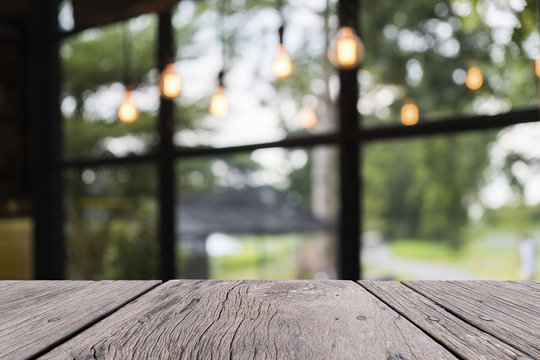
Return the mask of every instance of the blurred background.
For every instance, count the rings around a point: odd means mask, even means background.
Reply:
[[[347,18],[338,10],[357,2],[328,0],[208,0],[156,1],[126,0],[107,8],[106,1],[3,1],[0,12],[0,104],[0,279],[60,278],[85,279],[216,278],[269,279],[352,278],[385,279],[540,279],[535,267],[540,261],[540,134],[538,111],[540,64],[540,42],[537,4],[532,0],[414,0],[362,1],[351,13],[364,49],[359,69],[339,70],[326,58],[334,38]],[[181,79],[181,94],[172,100],[160,99],[160,72],[168,62]],[[292,75],[281,79],[271,70],[279,47],[279,26],[284,25],[283,44],[293,65]],[[212,114],[209,109],[221,69],[228,106],[225,114]],[[139,112],[135,122],[120,122],[118,112],[127,88]],[[353,116],[348,118],[340,97],[351,88],[342,81],[348,76],[359,93],[353,100]],[[343,248],[355,250],[357,276],[343,273]],[[164,276],[164,261],[170,265]]]

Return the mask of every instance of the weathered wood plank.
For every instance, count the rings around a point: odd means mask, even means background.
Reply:
[[[540,282],[534,281],[508,281],[505,283],[515,284],[519,285],[523,290],[524,291],[529,291],[533,290],[532,293],[536,296],[540,296]]]
[[[446,289],[455,293],[464,295],[475,304],[480,304],[501,311],[504,309],[504,315],[514,319],[512,323],[515,327],[531,330],[533,334],[540,334],[540,302],[536,296],[539,292],[528,288],[520,284],[503,281],[449,281],[442,284]]]
[[[455,359],[455,357],[412,324],[354,282],[345,281],[170,281],[146,294],[40,358],[45,359],[267,359]]]
[[[0,281],[0,359],[7,360],[18,360],[31,358],[48,350],[53,346],[82,330],[160,283],[160,281],[6,281]]]
[[[480,359],[485,360],[526,358],[524,353],[512,347],[456,317],[437,304],[417,292],[398,282],[392,281],[358,281],[361,285],[403,316],[419,327],[442,344],[464,359]]]
[[[507,309],[507,313],[520,317],[526,316],[530,316],[537,319],[540,319],[540,289],[535,289],[528,286],[524,283],[516,283],[508,281],[482,281],[481,283],[477,281],[470,281],[456,284],[468,291],[472,291],[487,298],[487,300],[496,300],[498,304],[503,303]],[[538,333],[540,333],[540,321],[535,324],[538,325]]]
[[[403,283],[437,303],[455,315],[504,342],[520,350],[532,358],[540,359],[540,314],[533,309],[537,304],[531,304],[526,300],[521,300],[522,292],[536,296],[530,291],[524,290],[520,292],[507,288],[507,283],[502,281],[414,281]]]

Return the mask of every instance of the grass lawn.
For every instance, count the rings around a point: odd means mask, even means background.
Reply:
[[[238,255],[230,256],[210,257],[210,277],[222,279],[266,279],[270,280],[289,279],[295,279],[297,276],[297,269],[298,253],[301,247],[305,246],[306,241],[301,236],[287,235],[279,236],[242,236],[237,238],[240,244],[241,250]]]
[[[447,264],[452,267],[461,269],[477,276],[480,278],[506,280],[520,279],[519,262],[520,264],[517,247],[517,240],[511,237],[497,236],[486,236],[469,242],[460,250],[456,251],[450,248],[446,243],[413,239],[400,239],[390,243],[391,250],[397,256],[410,259],[414,259],[442,264],[441,263]],[[540,264],[540,251],[537,254],[537,264]],[[536,280],[540,280],[540,275],[537,271]]]
[[[467,234],[471,239],[460,251],[455,251],[442,241],[429,241],[414,239],[398,239],[388,244],[395,257],[410,260],[417,260],[423,264],[433,264],[439,271],[445,271],[447,266],[450,270],[458,269],[468,274],[473,278],[506,280],[521,279],[519,269],[519,258],[517,249],[519,238],[514,234],[507,232],[491,230]],[[240,236],[236,237],[241,250],[234,256],[218,256],[209,258],[210,278],[229,279],[267,279],[271,280],[290,279],[296,279],[299,275],[300,254],[312,244],[312,236],[287,235],[277,236]],[[376,274],[377,278],[384,278],[387,270],[381,265],[374,268],[368,268],[364,264],[364,273]],[[399,273],[395,271],[386,275],[403,280],[410,280],[404,276],[415,276],[403,274],[404,278],[399,278]],[[537,267],[540,267],[540,250],[537,254]],[[535,278],[540,281],[540,270]]]

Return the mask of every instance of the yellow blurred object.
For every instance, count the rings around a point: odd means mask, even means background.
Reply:
[[[361,62],[363,57],[364,47],[361,41],[352,27],[341,27],[337,36],[331,43],[328,53],[328,58],[333,65],[342,69],[353,69]]]
[[[279,79],[283,79],[288,77],[292,74],[293,70],[293,64],[288,55],[283,44],[279,44],[278,53],[274,60],[272,68],[274,73]]]
[[[227,114],[228,110],[228,101],[225,95],[225,89],[223,85],[219,85],[217,89],[215,94],[212,96],[211,100],[210,109],[210,113],[214,116],[219,117],[223,117]]]
[[[179,96],[181,92],[181,80],[179,75],[174,71],[173,67],[174,63],[171,63],[166,66],[160,77],[159,85],[160,89],[160,94],[164,97],[170,99],[175,98]]]
[[[404,104],[401,109],[401,120],[403,124],[409,126],[417,124],[419,119],[419,112],[417,107],[414,103],[410,102],[405,104]]]
[[[467,74],[466,78],[466,82],[465,82],[467,87],[472,90],[476,90],[480,88],[481,87],[483,83],[483,79],[482,74],[480,70],[477,66],[471,66],[468,71]]]
[[[10,219],[4,219],[0,220],[0,280],[6,280],[10,279],[17,280],[28,280],[33,278],[33,253],[32,236],[33,230],[31,218],[12,218]]]
[[[314,127],[317,123],[317,116],[314,110],[307,106],[304,106],[301,110],[299,116],[301,125],[305,128],[309,129]]]
[[[540,77],[540,56],[538,56],[535,61],[535,72],[537,77]]]
[[[121,121],[125,123],[131,123],[135,121],[138,117],[139,112],[136,106],[132,100],[131,95],[132,91],[127,89],[122,103],[118,111],[118,116]]]

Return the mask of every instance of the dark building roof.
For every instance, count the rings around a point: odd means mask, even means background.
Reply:
[[[314,232],[328,230],[330,226],[314,216],[312,212],[307,210],[284,193],[269,187],[257,187],[259,188],[229,189],[219,192],[202,192],[182,195],[179,204],[179,215],[178,230],[182,236],[202,237],[215,232],[219,232],[235,234],[277,234],[306,232]]]

